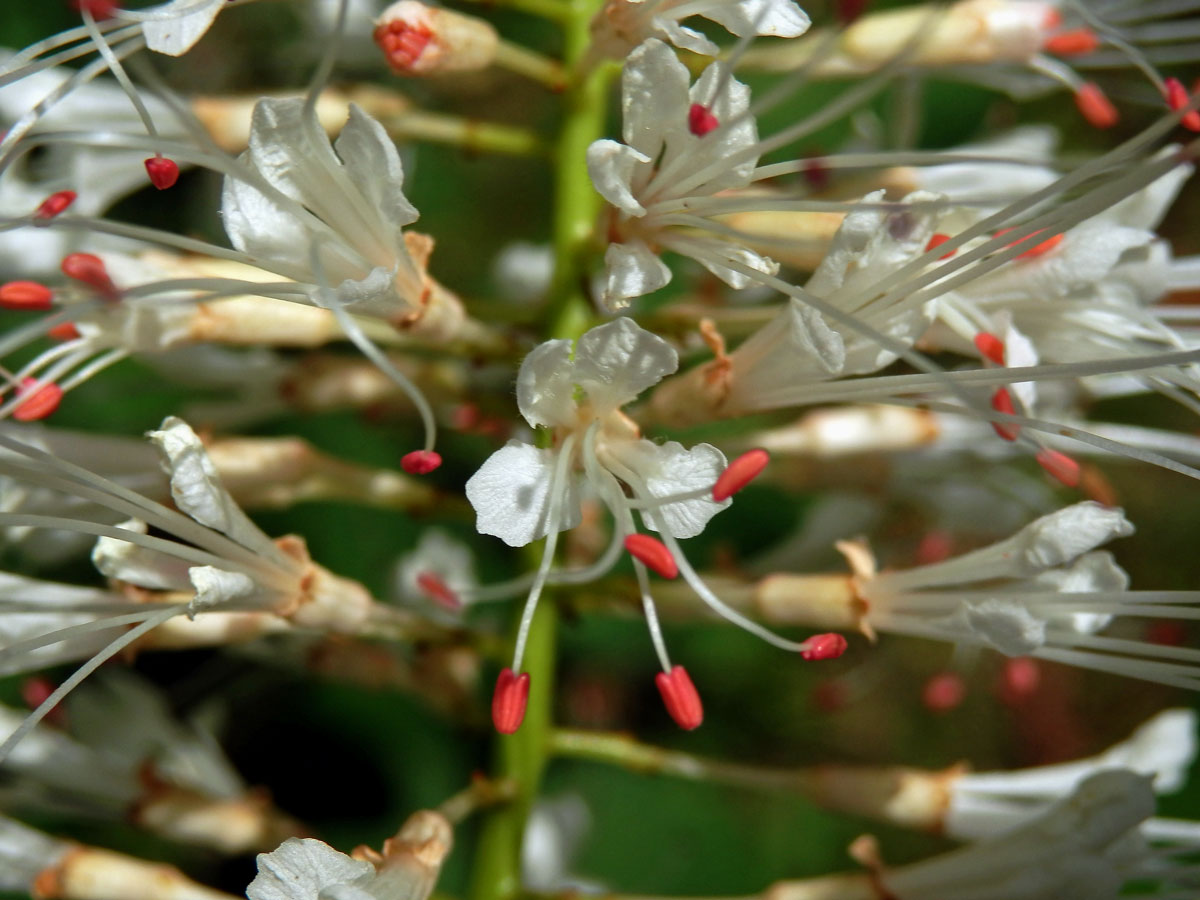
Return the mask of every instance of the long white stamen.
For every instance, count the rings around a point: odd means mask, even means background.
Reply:
[[[552,565],[563,514],[570,491],[567,481],[576,435],[571,433],[564,440],[559,450],[549,487],[549,498],[546,521],[548,529],[545,540],[542,558],[523,610],[514,647],[512,671],[518,674],[521,670],[521,664],[539,598]]]
[[[184,612],[187,608],[186,603],[166,609],[148,619],[116,639],[92,657],[48,696],[0,746],[0,764],[4,761],[23,737],[27,734],[72,690],[88,676],[111,657],[169,619]]]
[[[132,103],[148,134],[153,139],[157,139],[158,131],[148,110],[137,89],[132,83],[120,62],[98,28],[87,3],[81,5],[81,11],[84,24],[98,52]]]

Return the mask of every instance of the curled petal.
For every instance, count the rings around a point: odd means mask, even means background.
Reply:
[[[652,293],[670,282],[672,274],[664,262],[639,238],[622,244],[610,244],[605,255],[606,268],[604,285],[601,300],[605,307],[613,311],[627,306],[630,299]]]
[[[374,879],[375,869],[369,862],[356,860],[333,849],[319,840],[308,838],[289,838],[273,852],[261,854],[257,857],[258,874],[245,891],[250,900],[313,900],[331,889],[346,886],[362,886]]]
[[[644,216],[646,211],[632,193],[632,181],[636,167],[650,163],[651,159],[633,148],[609,139],[594,141],[587,150],[586,159],[589,176],[596,190],[613,206],[634,217]]]
[[[676,441],[657,445],[642,439],[620,448],[619,452],[622,464],[636,472],[641,477],[646,491],[654,498],[711,487],[726,467],[726,460],[721,451],[709,444],[699,444],[689,449]],[[667,504],[658,510],[658,515],[669,534],[680,539],[694,537],[703,531],[709,520],[732,502],[729,498],[717,504],[709,496]],[[647,527],[659,530],[653,517],[647,515],[644,519]]]
[[[577,342],[575,361],[576,380],[599,412],[606,412],[625,405],[678,368],[678,356],[674,349],[663,339],[637,325],[631,318],[619,317],[606,324],[589,330]]]
[[[705,10],[704,16],[722,25],[734,35],[741,36],[756,34],[761,36],[796,37],[805,33],[811,25],[810,17],[791,0],[740,0],[736,3],[714,4]]]
[[[143,23],[142,28],[148,49],[167,55],[178,57],[190,50],[205,34],[224,4],[225,0],[213,0],[198,6],[194,0],[174,0],[154,10],[157,15]],[[166,15],[173,7],[192,10],[172,16]]]
[[[687,110],[690,78],[687,69],[670,47],[658,40],[651,39],[644,42],[632,51],[627,58],[622,77],[622,110],[623,136],[629,150],[643,155],[646,162],[658,158],[665,145],[668,154],[679,148],[686,133],[686,124],[682,113]],[[679,29],[680,36],[687,40],[687,29]]]
[[[522,415],[532,427],[569,425],[575,417],[574,383],[575,368],[571,358],[571,341],[559,339],[545,342],[529,353],[522,362],[518,375],[516,389],[518,406]]]

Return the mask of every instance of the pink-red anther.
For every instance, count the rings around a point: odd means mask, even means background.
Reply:
[[[677,665],[668,672],[662,672],[656,675],[655,681],[668,713],[680,728],[690,731],[702,725],[704,712],[701,700],[685,668]]]
[[[1055,248],[1063,239],[1063,234],[1056,234],[1017,255],[1017,259],[1033,258],[1044,254]],[[994,236],[999,237],[1014,230],[1012,227],[1002,229],[996,232]],[[1033,232],[1033,233],[1025,238],[1021,238],[1009,244],[1009,248],[1041,232]]]
[[[1001,386],[992,394],[991,405],[995,412],[1005,415],[1015,415],[1016,411],[1012,397],[1007,388]],[[1007,441],[1015,441],[1020,433],[1020,426],[1012,423],[991,422],[992,426],[998,436]]]
[[[698,137],[702,137],[715,130],[719,127],[719,122],[716,116],[706,107],[700,104],[692,104],[689,109],[688,116],[688,126],[691,133]]]
[[[80,338],[81,334],[73,322],[63,322],[47,330],[47,335],[54,340],[63,341],[74,340]]]
[[[1076,104],[1080,112],[1093,127],[1104,129],[1113,127],[1119,120],[1119,115],[1115,107],[1095,82],[1084,83],[1076,92],[1075,97]]]
[[[442,458],[437,452],[429,450],[417,450],[404,455],[401,460],[401,468],[407,473],[417,475],[423,475],[433,471],[440,467],[442,463]]]
[[[1178,112],[1189,104],[1190,98],[1185,87],[1177,78],[1172,77],[1165,80],[1166,94],[1166,99],[1169,109]],[[1185,113],[1181,120],[1181,124],[1189,130],[1200,133],[1200,112],[1193,109]]]
[[[931,236],[924,249],[924,252],[928,253],[950,240],[950,236],[942,233],[936,233]],[[949,252],[939,257],[939,261],[951,258],[958,251],[952,250]]]
[[[922,691],[922,703],[929,711],[937,713],[945,713],[958,707],[966,697],[966,686],[961,676],[953,672],[944,672],[931,677],[926,683]]]
[[[53,295],[49,288],[39,283],[30,281],[13,281],[0,286],[0,307],[13,310],[45,310],[51,308]]]
[[[923,535],[916,549],[915,557],[918,565],[929,565],[943,561],[953,556],[954,542],[950,533],[943,530],[932,530]]]
[[[814,191],[822,191],[828,188],[832,180],[831,167],[820,157],[813,157],[805,160],[803,164],[802,173],[805,180]]]
[[[1016,657],[1005,660],[1002,668],[999,689],[1000,698],[1006,705],[1015,706],[1029,699],[1038,689],[1041,679],[1041,671],[1037,660],[1030,657]]]
[[[850,26],[861,17],[867,8],[869,0],[838,0],[835,10],[836,19],[841,26]]]
[[[671,552],[661,541],[648,535],[642,534],[632,534],[625,537],[624,545],[627,551],[636,559],[663,578],[672,579],[678,576],[678,564]]]
[[[459,611],[462,607],[462,601],[456,592],[451,589],[437,573],[426,571],[417,575],[417,584],[422,592],[440,606],[452,611]]]
[[[1003,341],[995,335],[989,332],[980,332],[974,336],[973,342],[976,348],[984,358],[998,365],[1005,365],[1005,347]]]
[[[42,202],[34,212],[33,217],[39,220],[50,220],[63,212],[77,199],[77,193],[70,190],[64,190],[53,193]]]
[[[113,17],[120,9],[119,3],[114,0],[72,0],[71,6],[78,11],[82,12],[87,11],[95,21],[102,21]]]
[[[381,48],[390,67],[399,74],[409,73],[422,55],[433,38],[433,33],[429,28],[399,20],[393,20],[376,26],[373,36],[376,44]]]
[[[722,502],[743,489],[763,471],[770,460],[769,453],[764,449],[756,448],[741,455],[731,462],[718,478],[713,488],[712,495],[714,501]]]
[[[517,731],[523,722],[526,712],[531,677],[526,672],[516,676],[511,669],[506,667],[501,671],[496,684],[492,704],[492,716],[494,725],[497,731],[503,734],[511,734]]]
[[[60,404],[63,394],[62,388],[53,383],[44,383],[38,388],[39,381],[31,376],[23,379],[17,393],[20,400],[12,412],[12,417],[18,421],[38,421],[46,418],[56,411]]]
[[[105,264],[101,258],[92,254],[82,253],[72,253],[63,258],[61,269],[64,275],[89,286],[108,297],[117,295],[117,289],[108,274]]]
[[[1059,56],[1076,56],[1090,54],[1100,47],[1100,41],[1095,32],[1088,28],[1076,28],[1056,34],[1046,40],[1042,48],[1047,52]]]
[[[818,661],[837,658],[843,655],[848,645],[846,638],[841,634],[833,633],[826,633],[811,637],[804,642],[805,648],[801,652],[802,658],[808,661]]]
[[[173,160],[160,156],[145,159],[144,164],[151,183],[159,190],[165,190],[175,185],[179,177],[180,172],[179,167]]]
[[[1081,474],[1080,464],[1067,455],[1055,450],[1044,448],[1035,457],[1038,463],[1048,475],[1067,487],[1074,488],[1079,486]]]

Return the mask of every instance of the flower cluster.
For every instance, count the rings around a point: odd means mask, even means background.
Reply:
[[[465,818],[485,819],[467,846],[476,900],[600,891],[644,878],[644,870],[580,872],[572,855],[590,826],[621,832],[586,780],[549,800],[541,776],[560,757],[803,797],[829,811],[942,834],[962,847],[896,867],[869,835],[849,847],[860,871],[763,886],[758,870],[737,874],[765,900],[1033,900],[1193,895],[1200,823],[1156,815],[1156,795],[1180,791],[1195,756],[1200,663],[1186,496],[1200,477],[1200,441],[1184,418],[1200,411],[1200,257],[1187,254],[1200,105],[1194,90],[1195,4],[976,0],[870,8],[859,0],[806,9],[793,0],[511,0],[443,8],[421,1],[289,0],[168,0],[127,9],[119,0],[73,0],[68,28],[0,56],[0,420],[0,733],[0,889],[55,900],[255,900],[418,900],[455,892],[461,870],[437,883]],[[670,720],[737,764],[635,739]],[[104,847],[117,823],[151,833],[159,864]],[[250,861],[206,868],[173,843],[227,858],[259,853],[254,881],[231,881]],[[910,757],[989,760],[992,771],[914,769]],[[653,653],[615,651],[629,617],[647,628]],[[495,746],[492,774],[477,774],[485,739]],[[788,855],[779,871],[833,863]],[[373,707],[395,690],[424,702]]]

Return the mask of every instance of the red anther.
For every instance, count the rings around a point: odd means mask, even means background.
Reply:
[[[12,412],[13,418],[21,422],[41,420],[52,414],[59,407],[63,394],[62,388],[53,383],[45,383],[39,388],[35,389],[39,379],[31,377],[25,377],[17,391],[18,397],[22,398]]]
[[[72,253],[65,257],[61,265],[62,272],[68,277],[81,282],[93,288],[106,296],[115,296],[118,292],[107,272],[104,262],[101,258],[92,254],[82,253]]]
[[[942,233],[935,233],[929,240],[924,249],[926,253],[939,247],[943,244],[950,240],[950,236]],[[950,258],[956,254],[957,250],[953,250],[948,253],[939,257],[939,261]]]
[[[947,712],[956,708],[961,704],[966,694],[966,686],[961,676],[953,672],[943,672],[934,676],[927,681],[922,691],[922,703],[929,711],[937,713]]]
[[[1076,28],[1056,34],[1045,41],[1043,48],[1046,52],[1060,56],[1072,56],[1085,55],[1093,52],[1101,45],[1098,36],[1089,28]]]
[[[1015,259],[1031,258],[1045,254],[1056,247],[1063,239],[1063,234],[1056,234],[1017,255]],[[1030,237],[1041,233],[1044,229],[1034,232],[1030,235],[1012,242],[1007,246],[1011,247],[1026,240]],[[1000,237],[1014,230],[1013,226],[999,230],[995,233],[995,237]]]
[[[835,633],[826,633],[812,636],[804,642],[806,648],[801,651],[802,658],[808,661],[816,661],[839,658],[847,649],[848,643],[843,635]]]
[[[78,339],[81,335],[74,323],[70,322],[64,322],[47,330],[47,335],[53,339],[61,341],[65,341]]]
[[[145,159],[144,164],[151,183],[159,190],[164,190],[170,188],[177,182],[180,172],[178,165],[173,160],[160,156]]]
[[[657,539],[645,534],[631,534],[626,537],[624,543],[625,548],[631,555],[657,574],[665,578],[672,579],[678,576],[678,566],[676,560],[666,546]]]
[[[71,6],[76,10],[82,12],[86,10],[95,20],[100,21],[112,18],[120,8],[119,3],[114,0],[72,0]]]
[[[1076,91],[1075,98],[1076,104],[1080,112],[1089,123],[1096,128],[1105,129],[1112,127],[1118,122],[1119,116],[1116,109],[1097,84],[1089,82],[1083,85]]]
[[[68,208],[77,198],[76,192],[68,190],[63,190],[50,195],[38,206],[33,215],[34,219],[47,220],[56,217]]]
[[[1029,657],[1007,658],[1003,665],[999,687],[1000,699],[1008,705],[1016,705],[1028,699],[1037,689],[1040,683],[1041,671],[1037,661]]]
[[[987,332],[979,332],[973,339],[974,345],[984,358],[998,365],[1005,365],[1005,347],[1003,341],[994,334]]]
[[[935,530],[926,533],[921,539],[917,547],[915,556],[918,565],[928,565],[948,559],[953,553],[953,538],[947,531]]]
[[[765,449],[758,448],[746,452],[732,461],[718,478],[713,488],[712,495],[714,501],[722,502],[745,487],[761,473],[770,460],[769,453]]]
[[[992,394],[991,405],[996,412],[1006,415],[1016,415],[1016,410],[1011,395],[1007,388],[1001,387]],[[1020,426],[1012,423],[991,422],[992,426],[998,436],[1007,441],[1015,441],[1020,433]]]
[[[1079,463],[1065,454],[1044,447],[1035,457],[1039,465],[1045,470],[1048,475],[1067,487],[1075,488],[1079,485],[1081,472]]]
[[[689,109],[688,116],[688,127],[692,134],[698,137],[702,137],[717,129],[720,123],[716,116],[707,108],[700,104],[692,104]]]
[[[433,38],[433,32],[424,25],[416,24],[397,19],[377,26],[374,32],[374,40],[383,51],[390,67],[396,72],[402,74],[410,72]]]
[[[802,171],[803,176],[811,188],[816,191],[822,191],[828,188],[832,179],[830,167],[819,156],[804,160]]]
[[[52,292],[42,284],[30,281],[13,281],[0,286],[0,307],[15,310],[45,310],[52,307]]]
[[[1046,9],[1043,16],[1043,28],[1048,31],[1052,31],[1060,27],[1062,23],[1062,16],[1060,12],[1057,8],[1051,6]]]
[[[812,701],[819,711],[826,713],[833,713],[845,707],[850,700],[851,692],[848,686],[842,679],[827,679],[817,683],[814,687],[811,696]]]
[[[404,455],[401,460],[401,468],[409,474],[422,475],[429,473],[440,467],[442,460],[441,455],[434,451],[418,450]]]
[[[22,681],[20,685],[20,694],[23,703],[30,709],[36,709],[49,698],[57,687],[55,683],[43,676],[33,676]],[[65,711],[61,704],[56,704],[46,715],[46,720],[56,725],[65,726],[66,722]]]
[[[837,22],[843,26],[848,26],[854,23],[864,13],[870,0],[838,0],[835,11]]]
[[[497,680],[492,703],[492,717],[495,728],[502,734],[511,734],[517,731],[521,725],[525,716],[527,705],[530,682],[530,677],[527,672],[516,676],[511,669],[506,667],[501,672]]]
[[[1169,107],[1172,111],[1179,111],[1188,105],[1190,98],[1185,87],[1177,78],[1172,77],[1165,80],[1166,91],[1166,100]],[[1194,109],[1184,114],[1180,123],[1189,130],[1200,133],[1200,113]]]
[[[417,577],[417,585],[427,596],[441,606],[452,611],[459,611],[462,607],[462,602],[457,593],[451,589],[437,573],[427,571],[420,573]]]
[[[668,672],[657,673],[655,680],[667,711],[678,726],[685,730],[691,731],[703,723],[703,706],[697,691],[684,667],[676,665]]]
[[[1146,639],[1152,643],[1165,646],[1186,646],[1188,638],[1188,629],[1183,623],[1174,621],[1158,621],[1150,624],[1146,631]]]

